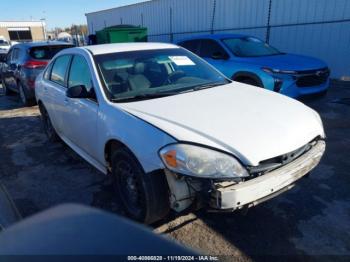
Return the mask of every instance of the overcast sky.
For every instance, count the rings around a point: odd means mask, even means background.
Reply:
[[[121,6],[145,1],[146,0],[5,0],[1,2],[1,10],[0,21],[23,21],[38,20],[45,18],[47,22],[48,29],[51,29],[55,27],[64,27],[69,26],[72,24],[86,24],[86,20],[85,13],[93,11]]]

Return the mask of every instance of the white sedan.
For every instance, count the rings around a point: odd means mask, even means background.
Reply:
[[[42,116],[45,131],[52,142],[60,138],[82,157],[100,171],[113,177],[116,193],[125,212],[132,218],[145,223],[151,223],[164,217],[170,209],[180,212],[191,207],[230,211],[251,207],[292,187],[296,181],[311,171],[319,162],[325,150],[325,136],[321,119],[317,113],[300,102],[266,90],[230,81],[208,64],[187,50],[171,44],[151,43],[128,43],[81,47],[63,50],[55,57],[36,81],[36,96]]]

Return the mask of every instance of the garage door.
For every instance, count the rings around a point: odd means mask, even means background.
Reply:
[[[16,28],[8,28],[8,32],[10,37],[10,40],[15,41],[32,41],[32,35],[29,27],[18,27]]]

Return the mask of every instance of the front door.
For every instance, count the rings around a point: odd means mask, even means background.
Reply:
[[[97,118],[99,106],[98,107],[97,99],[71,98],[66,97],[66,106],[70,109],[65,111],[63,116],[65,124],[63,127],[63,131],[72,142],[87,154],[96,159],[97,153],[97,139],[96,135],[97,125]],[[91,77],[91,72],[88,64],[84,57],[76,54],[73,58],[68,76],[68,88],[75,86],[82,85],[90,92],[94,92]]]
[[[17,89],[17,86],[15,76],[16,66],[14,62],[15,58],[16,49],[11,49],[7,55],[6,59],[6,63],[3,64],[3,77],[4,83],[8,89],[15,90]]]

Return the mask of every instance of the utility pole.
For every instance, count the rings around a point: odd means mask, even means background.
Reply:
[[[211,24],[211,34],[214,34],[215,16],[216,14],[216,0],[214,0],[213,3],[213,10]]]
[[[170,41],[172,44],[174,36],[173,35],[173,11],[171,7],[170,8],[169,12],[170,10]]]
[[[270,32],[271,28],[270,23],[271,16],[272,0],[269,0],[268,15],[267,23],[266,38],[266,42],[269,43],[270,39]]]

